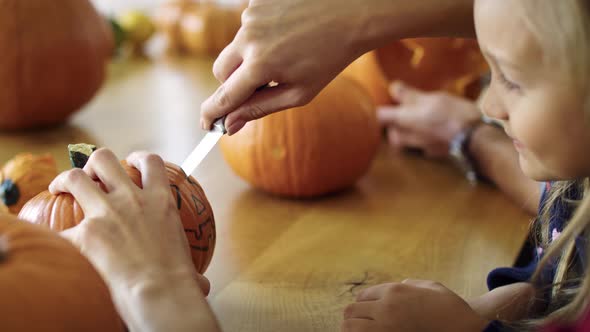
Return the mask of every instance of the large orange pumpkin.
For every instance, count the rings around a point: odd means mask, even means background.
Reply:
[[[350,187],[363,175],[367,172],[379,146],[379,129],[375,113],[375,107],[370,97],[359,83],[351,79],[339,76],[333,81],[308,105],[277,113],[249,123],[238,133],[229,137],[223,137],[220,143],[223,156],[236,173],[254,186],[271,193],[293,197],[312,197],[337,191]]]
[[[112,51],[113,43],[112,34],[104,19],[100,17],[88,0],[37,1],[33,0],[0,0],[0,49],[2,53],[0,64],[0,129],[21,129],[48,126],[64,122],[66,118],[91,99],[102,84],[105,74],[105,66]]]
[[[344,74],[351,76],[358,80],[368,89],[376,104],[390,104],[394,102],[388,92],[388,84],[395,80],[400,80],[425,91],[444,90],[453,94],[476,99],[481,89],[479,80],[488,71],[488,67],[475,40],[451,38],[419,38],[401,40],[365,54],[358,59],[345,69]]]
[[[123,325],[113,305],[108,288],[95,269],[80,253],[74,246],[60,236],[41,227],[23,222],[8,214],[0,214],[0,294],[0,306],[1,310],[0,331],[31,331],[64,332],[68,331],[111,332],[124,331]]]
[[[29,200],[41,192],[47,190],[51,182],[58,174],[56,163],[53,157],[49,154],[39,155],[35,155],[28,153],[22,153],[17,155],[6,163],[0,172],[0,202],[7,206],[11,213],[18,214],[23,205]]]
[[[177,206],[191,250],[192,260],[198,272],[203,273],[207,268],[213,255],[216,237],[213,212],[202,188],[192,176],[187,177],[179,166],[171,163],[165,163],[171,188],[171,192],[176,202]],[[83,211],[73,197],[69,194],[52,195],[48,191],[44,191],[26,203],[19,214],[19,218],[37,224],[43,225],[57,231],[61,231],[78,225],[84,218]],[[122,161],[122,165],[134,183],[142,187],[140,172]]]

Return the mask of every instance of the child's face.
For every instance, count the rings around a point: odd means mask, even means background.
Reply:
[[[520,166],[526,175],[537,180],[564,180],[590,176],[590,127],[584,117],[583,108],[584,97],[577,93],[572,79],[565,70],[551,64],[544,60],[543,51],[531,32],[527,28],[524,21],[513,7],[513,1],[497,0],[475,0],[475,16],[476,30],[481,48],[492,70],[492,83],[484,99],[483,110],[486,115],[501,120],[504,124],[507,134],[512,138],[519,153]]]

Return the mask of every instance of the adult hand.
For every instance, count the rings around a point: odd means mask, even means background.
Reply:
[[[251,0],[249,6],[242,14],[242,26],[231,44],[224,49],[214,64],[213,69],[214,75],[223,84],[201,106],[202,117],[201,124],[204,129],[209,129],[214,120],[229,113],[225,123],[230,135],[235,133],[248,121],[256,119],[277,111],[306,104],[341,71],[356,58],[366,51],[360,46],[362,14],[369,10],[366,0]],[[256,89],[272,81],[279,83],[274,88]],[[384,1],[375,1],[375,7]]]
[[[122,289],[131,288],[146,280],[168,282],[173,282],[185,279],[196,279],[204,294],[209,292],[209,281],[197,273],[192,263],[188,244],[170,189],[163,160],[155,155],[141,152],[131,154],[126,161],[141,172],[143,190],[135,185],[126,173],[113,153],[105,149],[99,149],[92,154],[83,170],[73,169],[60,174],[49,186],[50,193],[71,193],[84,211],[85,218],[79,225],[61,233],[79,247],[101,274],[111,289]],[[103,191],[97,184],[96,179],[103,183],[107,191]]]

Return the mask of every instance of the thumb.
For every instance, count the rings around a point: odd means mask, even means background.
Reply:
[[[424,92],[409,85],[404,82],[398,80],[391,83],[389,87],[389,92],[392,97],[400,103],[412,103],[424,94]]]

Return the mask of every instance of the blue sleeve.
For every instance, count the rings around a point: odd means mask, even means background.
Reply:
[[[493,270],[488,274],[487,281],[488,288],[490,291],[496,288],[520,282],[528,282],[531,278],[537,266],[537,260],[534,260],[526,266],[522,267],[508,267],[498,268]]]
[[[498,321],[494,320],[496,321],[491,321],[482,332],[504,332],[511,331],[499,321]]]
[[[523,247],[514,267],[505,267],[494,269],[488,274],[487,281],[488,289],[492,290],[496,288],[520,282],[526,282],[530,280],[536,269],[538,262],[538,256],[536,252],[536,248],[529,237]],[[545,201],[548,190],[548,186],[545,182],[541,184],[542,192],[540,206],[543,206]]]

